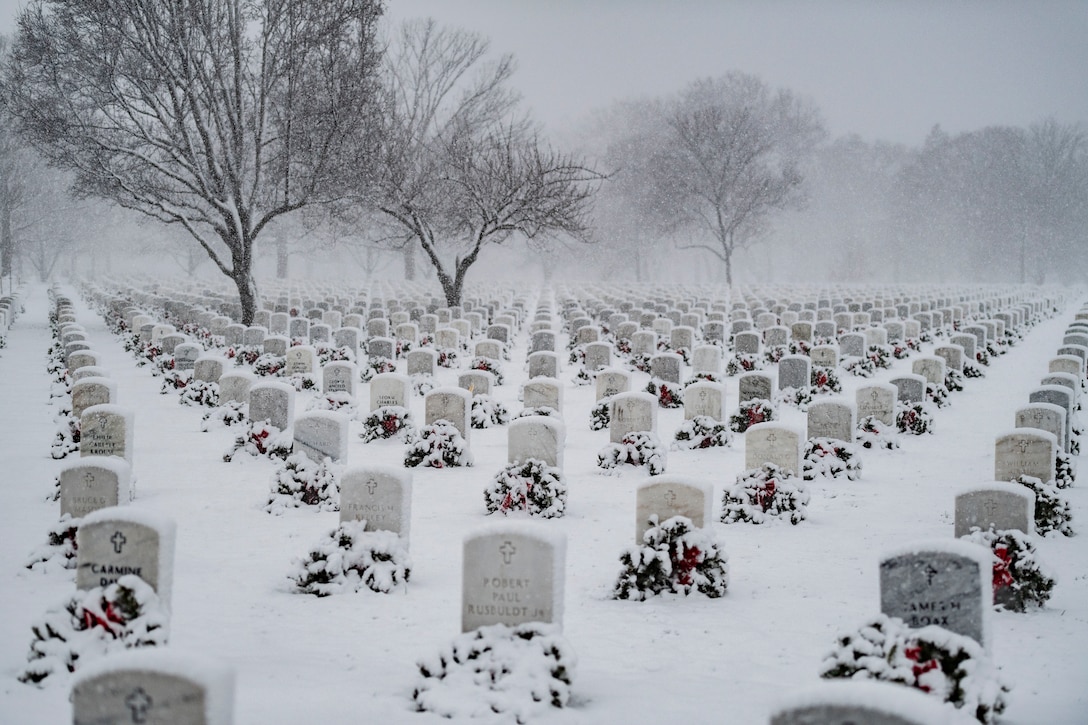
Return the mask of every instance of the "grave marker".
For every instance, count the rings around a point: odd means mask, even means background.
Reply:
[[[412,487],[412,477],[410,473],[396,468],[374,465],[349,467],[342,475],[340,481],[340,521],[366,520],[366,531],[385,530],[399,534],[403,539],[408,540],[410,531]]]

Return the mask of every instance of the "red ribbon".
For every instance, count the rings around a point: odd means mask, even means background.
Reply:
[[[995,593],[1002,588],[1012,585],[1015,581],[1010,569],[1012,562],[1012,557],[1006,546],[1000,544],[994,547],[994,553],[998,560],[993,566],[993,586]]]

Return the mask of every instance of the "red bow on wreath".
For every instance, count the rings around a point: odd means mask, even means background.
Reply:
[[[999,560],[993,564],[993,586],[995,593],[1002,588],[1007,587],[1013,584],[1015,580],[1010,570],[1012,558],[1007,546],[1003,545],[999,545],[994,548],[994,553]]]
[[[83,623],[85,629],[89,629],[93,627],[98,626],[109,632],[115,639],[118,633],[111,624],[123,625],[125,621],[122,615],[115,610],[112,602],[107,602],[104,611],[104,617],[100,617],[89,609],[84,609]]]
[[[697,547],[684,547],[683,553],[679,555],[674,549],[672,560],[673,566],[677,576],[677,581],[682,585],[686,586],[692,584],[692,579],[691,572],[696,568],[701,552]]]
[[[925,673],[938,669],[939,665],[935,658],[924,662],[918,662],[921,655],[921,646],[906,647],[904,653],[909,660],[918,663],[912,666],[912,672],[916,681],[914,686],[927,693],[931,691],[930,686],[918,683],[918,678]]]
[[[774,478],[767,481],[764,485],[756,490],[756,502],[762,509],[765,513],[770,508],[774,500],[776,488]]]
[[[748,425],[750,426],[764,422],[764,414],[761,408],[755,407],[757,408],[751,408],[747,410]]]

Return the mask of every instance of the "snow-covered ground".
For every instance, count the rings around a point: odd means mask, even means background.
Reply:
[[[600,475],[596,454],[608,441],[608,431],[589,431],[594,388],[573,385],[574,366],[565,366],[566,476],[570,495],[565,517],[537,523],[567,536],[564,634],[577,656],[571,705],[533,719],[542,723],[766,723],[772,708],[793,693],[820,683],[817,672],[837,637],[879,612],[878,561],[882,554],[917,540],[953,538],[953,498],[958,488],[993,480],[994,438],[1014,426],[1014,409],[1026,403],[1083,300],[1072,294],[1063,313],[1039,325],[938,412],[935,435],[902,436],[899,451],[864,451],[861,480],[815,480],[808,519],[797,526],[730,524],[712,524],[729,557],[730,583],[724,598],[661,597],[638,603],[610,598],[622,550],[634,542],[635,488],[647,474],[629,467],[616,476]],[[67,287],[77,306],[77,316],[119,390],[119,404],[135,410],[134,506],[173,519],[177,530],[169,648],[221,661],[236,670],[235,721],[238,725],[449,722],[433,714],[414,713],[410,697],[418,680],[417,661],[434,657],[459,634],[462,540],[495,517],[485,516],[483,489],[506,462],[506,427],[472,432],[473,468],[412,469],[411,581],[391,594],[357,593],[318,598],[294,592],[287,577],[291,564],[337,525],[337,513],[294,509],[276,517],[264,511],[274,464],[241,454],[230,464],[221,459],[235,438],[233,428],[200,432],[201,409],[179,405],[176,394],[163,395],[149,367],[139,368],[98,316]],[[13,725],[70,722],[69,681],[59,679],[40,688],[20,683],[34,620],[66,599],[74,589],[71,571],[28,571],[23,565],[59,517],[58,503],[49,500],[61,462],[50,457],[55,411],[45,366],[50,337],[46,289],[26,289],[25,311],[7,333],[7,347],[0,351],[0,448],[4,468],[0,528],[0,722]],[[1047,607],[1027,614],[995,612],[993,655],[1012,687],[1003,723],[1088,723],[1088,482],[1067,490],[1080,536],[1038,538],[1037,547],[1059,581]],[[729,448],[669,452],[667,471],[712,483],[717,501],[744,466],[743,435]],[[521,330],[495,397],[516,413],[518,384],[525,379],[527,331]],[[400,466],[405,446],[392,442],[362,443],[353,421],[349,462]],[[683,410],[660,410],[660,437],[668,442],[683,420]],[[804,414],[784,406],[782,420],[804,428]],[[737,380],[727,379],[727,410],[737,407]],[[865,380],[840,372],[847,397]],[[456,372],[440,369],[439,383],[453,386]],[[910,372],[910,359],[895,362],[894,372]],[[416,396],[411,411],[422,420],[422,399]]]

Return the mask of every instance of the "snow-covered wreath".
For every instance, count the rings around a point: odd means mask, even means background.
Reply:
[[[473,395],[471,403],[470,424],[473,429],[483,429],[506,424],[509,420],[509,413],[506,407],[492,396],[483,393]]]
[[[1073,516],[1070,504],[1053,482],[1043,482],[1039,478],[1025,475],[1021,475],[1012,481],[1030,488],[1035,494],[1036,499],[1035,508],[1035,530],[1037,534],[1045,536],[1053,531],[1070,537],[1075,534],[1071,524]]]
[[[645,431],[627,433],[620,443],[609,443],[598,454],[598,467],[606,471],[611,471],[621,464],[629,464],[637,467],[646,466],[650,476],[664,474],[666,462],[666,450],[655,433]]]
[[[492,480],[483,493],[488,514],[499,512],[506,515],[522,512],[532,517],[557,518],[564,515],[567,498],[567,486],[563,478],[561,470],[537,459],[530,458],[522,462],[515,462],[502,469]]]
[[[761,468],[746,470],[739,474],[734,485],[726,489],[723,496],[721,522],[728,523],[742,522],[760,524],[775,520],[786,520],[795,525],[806,518],[810,496],[802,480],[772,463],[765,463]]]
[[[650,527],[643,533],[643,543],[629,548],[621,554],[620,560],[623,567],[613,587],[613,598],[641,601],[663,593],[687,595],[694,591],[716,599],[725,594],[729,579],[728,558],[720,544],[710,531],[693,526],[691,519],[677,515],[659,523],[657,515],[651,515],[648,521]]]
[[[339,479],[337,467],[328,457],[316,463],[303,452],[291,453],[275,470],[272,477],[270,494],[264,510],[275,515],[281,515],[286,509],[307,506],[317,507],[320,511],[339,511]]]
[[[418,662],[420,678],[413,691],[412,700],[417,710],[431,712],[449,718],[493,717],[509,714],[513,722],[524,723],[553,707],[562,709],[569,703],[576,659],[557,625],[531,622],[512,626],[498,624],[481,627],[457,636],[446,649],[429,658]]]
[[[961,538],[991,550],[994,555],[992,579],[993,587],[993,600],[996,607],[1022,613],[1030,608],[1043,607],[1049,598],[1056,582],[1055,578],[1038,556],[1032,537],[1018,530],[993,530],[983,531],[975,526],[970,533]]]
[[[60,607],[49,610],[32,625],[33,638],[28,656],[28,665],[18,678],[21,682],[39,684],[51,676],[75,672],[78,667],[113,652],[130,648],[166,645],[168,632],[169,616],[153,588],[136,575],[125,575],[112,584],[78,592]]]
[[[895,407],[897,428],[900,433],[915,435],[932,434],[934,430],[934,420],[931,404],[923,402],[909,403],[901,403],[897,402]]]
[[[464,466],[470,466],[474,463],[471,453],[468,449],[466,440],[452,423],[441,419],[419,429],[411,440],[404,459],[404,467],[416,467],[420,465],[437,468]]]
[[[969,637],[958,635],[938,626],[910,629],[902,620],[881,614],[863,624],[857,632],[845,634],[839,638],[835,648],[823,661],[820,676],[826,679],[876,680],[914,687],[952,705],[983,723],[993,723],[1006,707],[1005,695],[1010,689],[1000,678],[997,669],[979,644]]]
[[[363,420],[363,430],[359,438],[368,443],[376,440],[393,438],[404,439],[411,436],[415,431],[410,411],[400,406],[380,406],[369,413]]]
[[[737,433],[744,433],[750,427],[757,424],[777,420],[778,416],[776,408],[769,400],[754,398],[743,402],[730,417],[728,423],[730,430]]]
[[[82,519],[73,517],[66,512],[60,517],[59,521],[52,526],[47,537],[47,543],[35,549],[28,558],[25,565],[26,569],[39,569],[47,570],[54,567],[62,569],[75,569],[77,565],[77,551],[76,534]]]
[[[685,421],[677,430],[674,435],[673,448],[690,450],[714,447],[727,447],[731,445],[733,439],[733,435],[726,425],[709,416],[696,416],[689,420]]]
[[[682,407],[683,403],[678,384],[656,379],[647,384],[646,392],[656,396],[660,407],[669,409]]]
[[[861,477],[862,462],[856,445],[840,440],[822,437],[807,439],[803,453],[802,467],[804,480],[809,481],[814,480],[818,477],[835,478],[845,477],[849,480],[857,480]]]
[[[397,585],[405,585],[409,579],[412,565],[406,541],[394,531],[366,531],[366,520],[340,522],[338,527],[313,546],[306,557],[295,562],[289,578],[301,592],[323,597],[334,593],[358,591],[366,588],[379,593],[390,593]]]
[[[875,416],[870,415],[860,419],[857,424],[857,439],[860,445],[867,449],[874,449],[897,450],[899,446],[895,426],[888,425]]]
[[[242,451],[255,457],[264,456],[274,459],[286,459],[290,454],[293,447],[293,437],[290,431],[282,431],[266,422],[257,422],[249,421],[244,427],[243,432],[237,436],[231,450],[224,454],[224,462],[230,462],[238,452]]]

